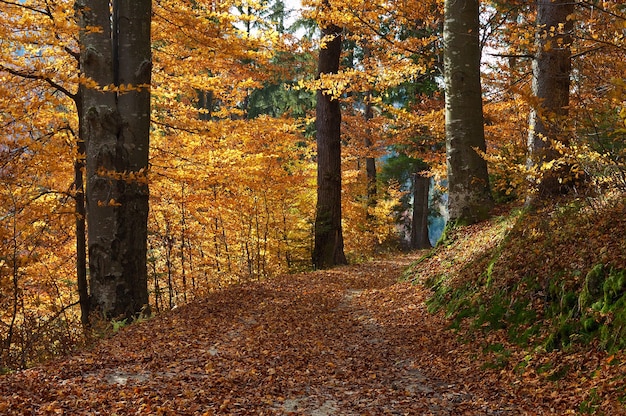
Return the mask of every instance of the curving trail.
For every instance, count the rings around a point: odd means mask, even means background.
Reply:
[[[324,271],[285,276],[266,282],[233,286],[186,306],[143,323],[126,328],[113,338],[104,341],[92,350],[66,359],[0,379],[0,414],[131,415],[139,414],[194,415],[230,414],[237,415],[506,415],[550,413],[533,404],[531,399],[514,395],[481,374],[480,363],[458,358],[462,355],[452,333],[445,330],[446,322],[442,317],[428,314],[424,303],[427,293],[419,287],[397,282],[402,273],[420,253]]]

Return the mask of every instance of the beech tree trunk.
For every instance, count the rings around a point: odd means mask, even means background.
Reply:
[[[376,159],[370,155],[365,158],[367,189],[367,217],[369,218],[373,216],[370,211],[377,203],[377,182]],[[365,104],[365,115],[364,115],[366,123],[373,118],[373,107],[371,101],[371,92],[368,92],[367,96],[367,100]],[[372,147],[373,145],[371,137],[372,133],[370,128],[368,127],[365,135],[364,144],[368,152],[372,152]]]
[[[450,220],[471,223],[484,219],[488,216],[493,204],[490,188],[486,162],[474,149],[486,150],[484,133],[480,71],[481,50],[479,40],[479,0],[445,0],[444,43],[445,119],[448,177],[449,188],[448,205]]]
[[[82,126],[82,96],[84,87],[80,86],[78,94],[74,99],[77,109],[79,121],[79,136],[77,139],[77,157],[74,163],[75,214],[76,260],[77,283],[81,313],[81,324],[85,329],[89,326],[90,304],[87,268],[86,216],[85,197],[84,175],[85,161],[85,142],[82,136],[84,129]]]
[[[412,174],[413,186],[413,208],[411,228],[411,236],[410,245],[412,249],[422,249],[431,248],[428,230],[428,208],[429,204],[428,197],[430,185],[430,178],[424,176],[419,173]]]
[[[145,178],[147,172],[150,118],[150,97],[151,63],[150,34],[151,0],[76,0],[76,6],[81,30],[79,36],[81,69],[84,76],[96,82],[99,87],[83,88],[82,97],[83,136],[86,143],[86,182],[89,266],[89,280],[91,292],[91,309],[107,319],[133,318],[148,306],[146,253],[147,249],[148,187]],[[109,86],[125,86],[125,92]]]
[[[347,263],[343,248],[341,200],[341,145],[340,134],[341,114],[340,103],[338,99],[326,94],[320,89],[317,93],[316,116],[317,163],[317,198],[315,228],[315,243],[312,255],[312,261],[315,268],[320,269]],[[322,29],[322,35],[328,39],[325,47],[320,49],[318,65],[318,74],[338,73],[341,51],[341,28],[331,24],[326,24]]]
[[[568,18],[574,11],[574,3],[570,0],[537,0],[536,42],[536,53],[533,63],[532,91],[537,100],[530,113],[529,122],[528,150],[529,154],[528,165],[539,167],[546,163],[557,159],[559,155],[554,146],[555,141],[567,145],[567,139],[561,133],[568,114],[571,67],[571,33],[573,29],[573,20]],[[560,192],[566,182],[567,168],[563,166],[557,166],[546,172],[537,184],[539,197]]]
[[[365,160],[367,187],[367,219],[373,217],[370,211],[377,203],[377,182],[376,161],[375,157],[368,155]],[[367,125],[374,116],[374,110],[372,102],[372,91],[368,91],[366,94],[364,117]],[[364,144],[367,152],[372,152],[372,130],[369,126],[366,128],[365,135]],[[364,59],[366,60],[371,57],[371,50],[367,45],[363,47],[364,51]]]

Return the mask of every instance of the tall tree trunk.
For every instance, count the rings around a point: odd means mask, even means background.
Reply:
[[[475,150],[486,151],[484,133],[480,71],[481,52],[479,38],[479,0],[445,0],[444,40],[444,69],[446,93],[445,98],[445,119],[449,192],[448,203],[450,220],[466,223],[472,223],[487,217],[493,205],[489,184],[486,161]]]
[[[376,161],[375,157],[368,155],[365,160],[366,169],[367,191],[367,217],[371,219],[372,215],[371,210],[376,206],[377,202],[376,195],[377,197],[377,182]],[[373,117],[373,107],[371,103],[371,92],[368,92],[365,105],[365,114],[364,116],[367,124]],[[373,145],[371,136],[372,134],[370,126],[366,128],[364,143],[367,152],[372,152]]]
[[[80,86],[78,95],[75,99],[79,121],[79,135],[77,139],[77,155],[74,164],[75,211],[76,218],[75,222],[76,244],[76,266],[79,301],[81,312],[81,323],[84,329],[89,326],[90,304],[87,271],[86,213],[84,185],[85,151],[86,153],[84,137],[80,137],[84,130],[82,123],[82,91],[84,87]]]
[[[530,113],[528,144],[529,158],[528,167],[540,167],[545,163],[555,160],[559,155],[553,144],[559,141],[567,146],[567,139],[561,134],[563,125],[567,118],[570,92],[571,57],[570,45],[573,20],[568,18],[574,11],[574,3],[570,0],[537,0],[536,42],[536,53],[533,63],[532,91],[537,100]],[[539,197],[559,192],[565,183],[563,175],[567,175],[566,167],[561,166],[548,171],[539,179],[538,190]]]
[[[107,318],[119,317],[132,318],[148,305],[146,256],[147,252],[148,187],[145,178],[148,165],[151,60],[150,37],[151,0],[115,0],[111,2],[99,0],[76,0],[80,26],[81,69],[84,76],[96,82],[99,87],[84,88],[82,100],[83,131],[86,142],[86,177],[89,265],[92,309]],[[130,85],[134,88],[128,92],[101,88],[110,85]]]
[[[419,173],[412,174],[413,186],[413,208],[411,230],[411,238],[410,245],[412,249],[425,249],[431,247],[428,230],[428,209],[429,203],[428,199],[430,184],[430,178]]]
[[[312,261],[315,268],[320,269],[347,263],[343,248],[341,201],[341,147],[340,134],[341,112],[339,99],[333,97],[322,90],[318,90],[317,94],[316,117],[317,163],[317,202],[315,226],[315,243],[312,255]],[[325,24],[322,28],[322,33],[327,41],[324,48],[320,48],[318,66],[318,75],[338,72],[341,52],[341,28],[331,24]]]

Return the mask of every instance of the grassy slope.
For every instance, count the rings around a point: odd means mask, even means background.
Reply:
[[[559,200],[532,211],[525,211],[517,207],[507,207],[489,221],[449,231],[438,247],[414,265],[408,277],[433,289],[430,310],[444,310],[450,319],[451,328],[469,343],[477,346],[490,357],[488,365],[498,369],[513,382],[528,383],[529,378],[537,380],[537,386],[547,383],[555,383],[564,396],[575,394],[585,397],[578,409],[582,414],[617,408],[626,415],[626,389],[624,381],[626,365],[626,296],[626,197],[622,194],[601,201]]]

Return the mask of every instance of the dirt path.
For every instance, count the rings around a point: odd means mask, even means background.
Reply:
[[[425,294],[416,287],[396,282],[415,255],[280,278],[269,282],[231,287],[204,300],[181,308],[147,322],[124,329],[118,336],[104,342],[93,350],[60,362],[0,379],[0,414],[150,414],[183,415],[207,414],[260,415],[451,415],[462,414],[505,415],[532,414],[532,406],[481,379],[479,368],[455,363],[455,342],[444,328],[445,322],[425,312]]]

